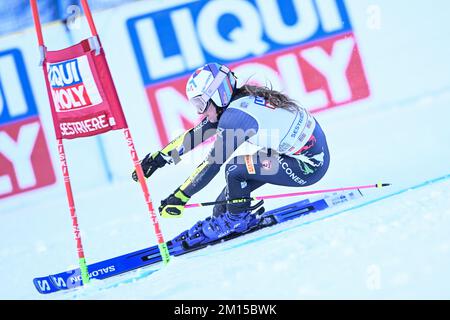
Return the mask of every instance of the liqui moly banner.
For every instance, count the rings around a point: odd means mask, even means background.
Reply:
[[[370,93],[366,76],[344,0],[208,0],[191,2],[164,10],[141,15],[128,19],[127,25],[142,78],[162,146],[168,142],[171,135],[182,127],[191,127],[199,118],[189,106],[185,95],[185,83],[191,73],[198,67],[209,62],[217,62],[229,65],[238,76],[240,84],[250,82],[268,85],[285,92],[313,112],[317,112],[344,105],[369,97]]]
[[[35,100],[22,51],[16,48],[4,51],[0,50],[0,199],[13,196],[52,185],[56,182],[56,178],[43,128],[43,124]]]
[[[109,131],[126,127],[126,121],[106,61],[103,50],[96,54],[95,48],[91,48],[89,40],[85,40],[76,45],[60,51],[47,51],[45,63],[46,81],[51,105],[54,124],[57,138],[62,139],[71,139],[95,135]]]

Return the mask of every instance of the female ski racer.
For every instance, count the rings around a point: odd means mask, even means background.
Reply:
[[[161,203],[159,210],[162,217],[180,217],[190,198],[204,188],[216,176],[224,162],[228,161],[225,168],[226,185],[218,197],[217,201],[250,197],[251,192],[265,184],[273,184],[282,186],[301,187],[312,185],[324,176],[329,166],[330,157],[325,135],[316,119],[306,110],[282,93],[265,87],[247,85],[237,88],[236,76],[227,66],[216,63],[208,63],[194,72],[187,81],[186,93],[190,103],[205,118],[199,124],[175,139],[160,151],[147,155],[141,162],[145,177],[149,177],[158,169],[169,163],[176,163],[180,161],[180,157],[214,135],[216,139],[212,148],[207,157],[196,169],[189,178]],[[182,238],[192,245],[199,243],[215,241],[234,233],[246,232],[258,224],[258,217],[253,212],[249,201],[240,201],[226,204],[216,205],[211,216],[193,226]],[[249,142],[262,148],[257,153],[239,156],[229,159],[233,152],[244,142]],[[137,181],[137,173],[133,172],[133,179]]]

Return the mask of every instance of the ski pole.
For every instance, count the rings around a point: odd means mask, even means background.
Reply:
[[[374,188],[380,188],[392,185],[389,183],[377,183],[377,184],[357,186],[338,188],[317,190],[311,191],[304,191],[300,192],[279,194],[271,195],[258,196],[254,197],[240,198],[231,199],[219,201],[198,203],[192,204],[188,204],[184,207],[186,208],[201,207],[205,206],[209,206],[219,204],[242,203],[242,202],[253,201],[268,199],[280,198],[298,196],[302,195],[306,195],[326,193],[349,190],[365,189]]]

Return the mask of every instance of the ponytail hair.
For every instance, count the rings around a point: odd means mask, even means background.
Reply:
[[[236,91],[232,99],[235,100],[245,96],[252,96],[264,98],[266,102],[275,108],[280,108],[285,109],[291,112],[296,112],[301,108],[294,100],[290,98],[286,95],[280,92],[266,86],[257,86],[245,84],[241,87],[236,89]]]

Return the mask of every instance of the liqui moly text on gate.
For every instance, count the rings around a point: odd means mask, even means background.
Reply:
[[[52,96],[54,102],[55,108],[57,112],[69,112],[73,110],[77,110],[94,106],[102,102],[102,100],[95,82],[86,56],[82,56],[75,59],[65,61],[58,63],[49,63],[47,66],[48,78],[50,83]]]

